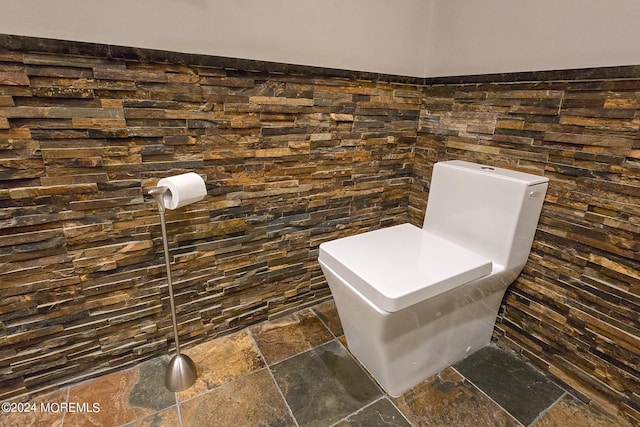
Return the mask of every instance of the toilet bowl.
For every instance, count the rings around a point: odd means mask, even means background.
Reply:
[[[544,177],[461,161],[446,161],[434,165],[425,218],[422,229],[408,223],[321,243],[319,262],[333,295],[349,349],[372,374],[389,395],[398,396],[436,373],[489,343],[504,292],[520,273],[528,257],[549,181]]]

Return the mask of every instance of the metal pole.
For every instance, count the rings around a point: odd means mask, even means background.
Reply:
[[[159,211],[167,276],[168,282],[169,296],[174,335],[176,354],[169,362],[165,379],[165,385],[171,391],[181,391],[190,387],[196,381],[196,370],[195,365],[189,357],[180,353],[180,349],[179,338],[171,272],[165,217],[164,195],[168,191],[168,187],[157,187],[150,190],[149,194],[153,196],[157,202]]]
[[[170,263],[169,252],[167,240],[167,236],[164,210],[159,210],[160,217],[162,234],[164,251],[166,268],[168,283],[169,295],[172,319],[176,351],[176,355],[180,355],[180,350],[178,329],[177,324],[175,304],[174,299],[172,277]]]

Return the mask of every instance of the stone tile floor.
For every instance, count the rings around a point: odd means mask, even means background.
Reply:
[[[0,414],[0,426],[127,426],[131,427],[252,426],[502,426],[616,426],[615,421],[575,398],[519,359],[493,346],[482,349],[463,361],[442,371],[398,398],[389,397],[349,353],[333,301],[329,300],[281,319],[261,323],[227,336],[210,341],[184,351],[194,360],[198,369],[198,378],[194,386],[182,392],[170,393],[163,384],[168,356],[152,360],[127,370],[109,374],[35,398],[38,409],[41,402],[53,404],[49,410],[24,413]],[[63,402],[69,404],[99,404],[99,412],[54,410]]]

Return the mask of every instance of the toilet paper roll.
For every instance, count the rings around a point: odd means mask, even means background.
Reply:
[[[164,200],[165,208],[173,210],[202,200],[207,194],[206,186],[204,181],[197,173],[188,173],[160,179],[157,185],[158,187],[163,186],[168,187],[168,191],[164,195]]]

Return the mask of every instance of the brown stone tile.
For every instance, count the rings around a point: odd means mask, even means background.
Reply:
[[[16,406],[12,409],[21,410],[20,412],[5,412],[4,408],[0,415],[0,425],[7,427],[22,427],[26,426],[41,427],[58,427],[62,425],[64,415],[64,411],[58,410],[58,404],[67,402],[68,387],[42,396],[37,397],[28,402],[29,406],[28,410]],[[45,406],[48,404],[53,404],[50,406]]]
[[[262,369],[180,404],[183,427],[190,427],[213,426],[220,427],[229,426],[233,427],[265,425],[283,427],[296,425],[283,399],[267,369]]]
[[[178,401],[184,401],[206,391],[264,367],[264,363],[254,343],[246,330],[209,341],[184,351],[196,364],[197,379],[194,385],[188,389],[177,393]]]
[[[562,399],[555,404],[541,417],[532,424],[532,427],[600,427],[619,426],[620,424],[599,411],[593,407],[582,402],[570,395],[565,395]]]
[[[154,413],[157,409],[132,405],[129,401],[129,396],[140,378],[139,373],[139,367],[102,376],[71,387],[69,393],[69,402],[86,403],[91,407],[95,404],[99,404],[99,411],[93,412],[70,412],[65,415],[64,421],[65,425],[77,427],[84,426],[119,426]]]
[[[414,426],[450,426],[454,425],[465,426],[489,426],[519,426],[519,423],[451,368],[447,368],[435,376],[422,383],[400,397],[393,399],[397,407],[408,419]]]
[[[313,307],[312,308],[315,313],[330,330],[336,338],[344,334],[342,326],[334,300],[330,299]]]
[[[177,406],[173,406],[144,418],[127,425],[127,427],[173,427],[180,426],[179,416]]]
[[[310,310],[306,309],[281,319],[261,323],[249,328],[267,363],[272,364],[332,340],[334,336]]]

